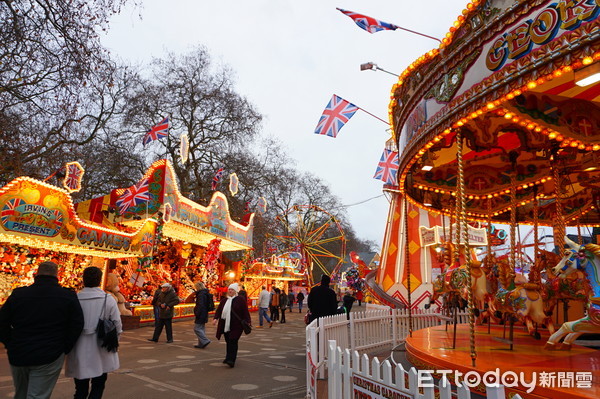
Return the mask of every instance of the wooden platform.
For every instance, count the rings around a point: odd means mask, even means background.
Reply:
[[[417,369],[440,370],[457,370],[464,373],[475,370],[481,377],[485,372],[500,369],[500,374],[504,371],[523,372],[527,382],[531,381],[534,374],[538,377],[535,389],[529,394],[526,386],[506,388],[506,392],[514,392],[528,399],[551,398],[561,399],[600,398],[600,351],[575,345],[570,351],[549,351],[542,349],[549,335],[542,334],[542,340],[536,340],[525,333],[522,327],[514,327],[514,350],[509,350],[509,345],[497,341],[494,337],[503,338],[503,326],[493,326],[489,335],[487,326],[477,326],[475,337],[477,358],[476,367],[472,367],[468,325],[459,325],[457,330],[456,349],[452,349],[452,329],[450,325],[447,332],[444,326],[433,327],[414,331],[413,336],[406,339],[407,358]],[[541,383],[542,371],[548,376],[554,375],[553,381],[548,384]],[[576,378],[589,377],[591,372],[592,382],[578,382]],[[486,388],[482,385],[470,390],[484,393]],[[569,383],[571,386],[561,386]]]

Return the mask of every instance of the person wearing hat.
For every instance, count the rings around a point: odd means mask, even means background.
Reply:
[[[158,339],[161,334],[164,326],[166,330],[167,343],[173,343],[172,320],[174,314],[173,309],[180,301],[172,286],[168,283],[161,284],[161,291],[153,298],[152,305],[159,307],[159,313],[158,318],[156,321],[154,333],[152,338],[147,340],[154,342],[158,342]]]
[[[226,356],[223,362],[231,368],[235,367],[235,362],[237,357],[238,347],[238,343],[243,331],[242,320],[246,320],[246,323],[251,324],[251,320],[246,300],[242,297],[238,296],[239,286],[236,282],[228,286],[227,294],[221,301],[215,313],[213,324],[217,324],[216,338],[219,340],[223,334],[226,342]]]
[[[331,280],[329,276],[323,273],[321,280],[321,284],[312,288],[308,296],[308,307],[311,314],[309,318],[310,322],[319,317],[334,315],[337,313],[337,299],[336,294],[329,286]]]

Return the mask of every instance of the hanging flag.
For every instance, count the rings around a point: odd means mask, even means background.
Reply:
[[[231,173],[230,176],[229,189],[232,196],[234,196],[238,193],[239,185],[239,180],[236,173]]]
[[[150,197],[148,189],[148,179],[146,178],[129,188],[117,199],[116,204],[119,210],[119,214],[123,215],[130,207],[139,205],[150,200]]]
[[[246,201],[245,204],[244,212],[249,212],[250,210],[250,201]]]
[[[151,142],[165,137],[168,135],[168,131],[170,127],[170,122],[169,117],[165,117],[162,121],[155,125],[149,130],[145,133],[143,140],[143,144],[144,146]]]
[[[186,163],[189,157],[189,138],[187,133],[183,133],[180,138],[180,155],[181,163],[184,164]]]
[[[216,190],[223,174],[224,169],[222,167],[218,169],[212,180],[212,189],[213,191]]]
[[[334,94],[325,109],[319,121],[314,134],[326,135],[335,138],[340,130],[344,125],[354,114],[359,108],[353,104]]]
[[[83,167],[77,162],[68,162],[65,166],[65,176],[63,182],[63,187],[71,193],[80,191],[81,187],[81,182],[83,175],[85,171]]]
[[[336,8],[341,12],[354,20],[355,23],[361,28],[370,33],[373,33],[384,30],[395,30],[399,28],[398,26],[373,18],[360,14],[354,12]]]
[[[394,186],[398,185],[397,178],[397,174],[399,165],[399,161],[398,152],[385,149],[384,150],[380,160],[373,178],[380,180],[387,184],[394,185]]]
[[[267,206],[267,201],[264,197],[260,197],[258,200],[257,207],[260,213],[263,214],[266,212]]]

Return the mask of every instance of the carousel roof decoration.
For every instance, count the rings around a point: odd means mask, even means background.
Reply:
[[[15,179],[0,189],[0,241],[16,245],[21,245],[61,252],[97,256],[107,258],[121,258],[127,256],[145,256],[145,248],[141,245],[145,234],[154,232],[156,223],[150,219],[128,232],[109,228],[86,221],[78,216],[69,191],[31,178],[22,176]]]
[[[582,78],[600,69],[599,4],[565,3],[566,11],[561,13],[550,0],[512,2],[493,1],[472,1],[457,19],[439,47],[420,57],[402,73],[393,88],[389,111],[395,139],[400,149],[398,189],[414,204],[429,211],[449,215],[455,204],[457,173],[457,132],[464,138],[465,190],[467,214],[470,220],[484,220],[491,210],[494,222],[505,223],[509,220],[512,184],[516,186],[516,200],[520,223],[533,223],[533,200],[540,199],[540,224],[551,225],[553,212],[559,197],[566,221],[577,221],[583,225],[600,225],[600,215],[597,209],[600,187],[600,171],[596,170],[600,147],[600,84],[594,83],[582,87],[577,84]]]
[[[229,185],[229,190],[232,196],[234,196],[238,193],[239,185],[239,180],[236,173],[232,173],[230,174]]]
[[[222,238],[221,251],[245,250],[251,248],[252,244],[253,219],[254,213],[249,216],[248,223],[243,224],[235,222],[230,215],[227,199],[223,193],[217,191],[213,193],[208,206],[203,206],[183,196],[180,191],[176,179],[176,175],[171,164],[168,160],[163,159],[154,162],[142,177],[140,181],[147,180],[149,200],[139,204],[132,204],[119,220],[119,215],[114,216],[114,221],[135,228],[147,218],[164,218],[163,235],[202,246],[207,246],[210,241],[216,238]],[[89,216],[90,220],[103,221],[102,215],[117,207],[116,201],[126,190],[121,188],[113,190],[108,195],[77,204],[77,210],[80,214]]]
[[[189,137],[187,133],[182,133],[180,139],[180,160],[182,165],[186,163],[188,161],[189,155]]]

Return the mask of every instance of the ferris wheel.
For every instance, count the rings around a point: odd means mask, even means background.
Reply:
[[[308,281],[311,287],[314,283],[313,272],[317,267],[323,273],[330,275],[344,260],[346,248],[346,238],[341,224],[334,215],[315,205],[295,205],[276,217],[282,233],[270,236],[278,242],[280,247],[284,247],[288,250],[301,253]]]

